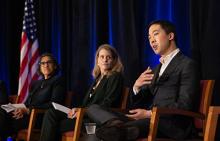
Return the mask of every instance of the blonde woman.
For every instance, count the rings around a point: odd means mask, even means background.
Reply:
[[[123,90],[123,75],[122,77],[123,67],[120,58],[117,52],[113,47],[108,44],[103,44],[97,49],[95,57],[95,65],[92,74],[94,78],[94,81],[84,98],[83,102],[82,107],[87,107],[93,104],[97,104],[103,107],[118,107],[120,102],[122,90]],[[52,141],[59,140],[58,135],[63,132],[69,131],[74,129],[75,116],[77,112],[73,107],[67,117],[64,113],[51,109],[46,113],[44,118],[43,125],[41,132],[41,136],[40,141]]]

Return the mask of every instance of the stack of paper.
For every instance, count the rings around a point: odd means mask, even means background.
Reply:
[[[14,104],[8,103],[10,104],[1,105],[1,108],[5,110],[5,111],[9,113],[9,112],[13,111],[18,108],[26,108],[26,106],[22,103],[18,104]]]

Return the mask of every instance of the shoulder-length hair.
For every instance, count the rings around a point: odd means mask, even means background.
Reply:
[[[108,44],[102,44],[104,45],[100,45],[96,52],[95,59],[95,66],[94,66],[92,74],[94,78],[97,78],[101,73],[101,71],[98,65],[97,66],[98,61],[99,53],[102,49],[104,49],[110,52],[112,56],[113,61],[112,62],[112,66],[108,73],[107,72],[107,76],[111,75],[114,72],[123,72],[124,68],[120,58],[117,51],[115,51],[117,50],[110,45]]]
[[[59,72],[60,68],[60,66],[59,66],[57,61],[53,55],[54,54],[48,53],[43,53],[40,57],[38,65],[38,67],[37,71],[39,75],[43,76],[42,71],[41,73],[40,63],[43,57],[49,57],[54,64],[55,68],[52,73],[52,75],[57,74]]]

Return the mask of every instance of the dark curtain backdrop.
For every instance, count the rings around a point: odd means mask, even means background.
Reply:
[[[216,80],[212,100],[212,105],[220,105],[220,68],[220,54],[219,56],[220,50],[220,42],[219,38],[220,28],[220,20],[219,16],[220,2],[219,0],[192,0],[190,6],[190,20],[191,34],[191,38],[192,56],[199,62],[200,66],[200,68],[202,71],[201,77],[204,79],[214,79]],[[218,125],[216,135],[216,141],[220,141],[220,122],[218,122]],[[220,121],[220,118],[217,120]]]
[[[92,80],[91,73],[94,63],[94,58],[95,52],[98,46],[104,43],[108,43],[114,46],[118,51],[125,67],[125,71],[126,85],[131,86],[140,73],[149,66],[154,67],[158,62],[158,56],[155,56],[149,45],[147,38],[147,26],[152,20],[161,19],[167,19],[172,21],[177,25],[178,39],[178,46],[185,54],[192,57],[198,61],[200,65],[201,75],[201,79],[216,79],[216,84],[213,97],[213,105],[219,105],[220,102],[219,97],[220,89],[219,85],[220,71],[220,59],[219,55],[220,51],[219,44],[220,23],[219,16],[220,0],[139,0],[34,0],[36,9],[38,31],[38,35],[40,46],[40,52],[52,52],[58,60],[62,68],[62,73],[66,78],[68,90],[72,90],[80,95],[74,102],[79,105],[81,99],[85,93]],[[0,78],[6,82],[10,93],[17,93],[18,82],[20,37],[21,35],[24,5],[24,0],[0,0]]]
[[[126,85],[131,86],[140,73],[149,66],[154,67],[158,62],[158,56],[155,56],[148,43],[147,26],[152,20],[161,19],[167,19],[173,21],[177,26],[179,41],[179,46],[186,55],[191,55],[190,50],[189,5],[189,1],[180,1],[168,0],[164,1],[156,0],[108,0],[104,1],[100,0],[67,0],[63,1],[59,0],[34,0],[35,3],[38,29],[38,36],[40,44],[40,52],[51,52],[55,55],[62,67],[62,73],[66,76],[67,82],[67,88],[78,92],[84,94],[92,80],[91,73],[94,63],[94,58],[95,52],[98,46],[104,43],[108,43],[114,46],[118,51],[125,67]],[[1,70],[0,78],[6,81],[11,92],[16,94],[17,88],[17,81],[19,69],[19,57],[20,39],[22,24],[24,0],[15,1],[9,0],[1,0],[1,28],[1,54]]]
[[[219,15],[220,1],[216,0],[209,1],[201,0],[203,1],[197,0],[193,0],[195,1],[191,1],[191,19],[191,35],[192,56],[199,62],[200,66],[200,68],[202,71],[201,77],[204,79],[214,79],[216,80],[212,103],[214,104],[212,105],[220,105],[220,94],[219,96],[220,90],[220,68],[219,70],[220,62],[220,54],[219,56],[220,50],[220,39],[219,41],[220,26],[219,28],[220,22]]]

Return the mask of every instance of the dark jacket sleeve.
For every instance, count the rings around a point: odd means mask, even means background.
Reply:
[[[130,91],[128,104],[128,108],[133,109],[137,108],[150,109],[152,105],[153,97],[153,92],[154,88],[152,84],[154,84],[158,76],[159,70],[160,70],[161,64],[157,65],[153,70],[155,76],[152,81],[152,83],[151,85],[145,85],[141,87],[140,91],[136,94],[134,94],[133,89],[134,88],[130,89]]]
[[[141,108],[146,109],[150,109],[152,105],[153,97],[153,96],[150,91],[150,89],[146,89],[142,90],[137,94],[136,95],[134,94],[132,88],[130,91],[129,97],[128,108],[131,109]]]
[[[107,79],[109,79],[108,81],[107,88],[104,93],[105,96],[102,102],[103,103],[100,103],[101,106],[108,107],[117,107],[119,104],[121,100],[122,93],[123,87],[123,77],[121,73],[116,73],[112,75]]]

